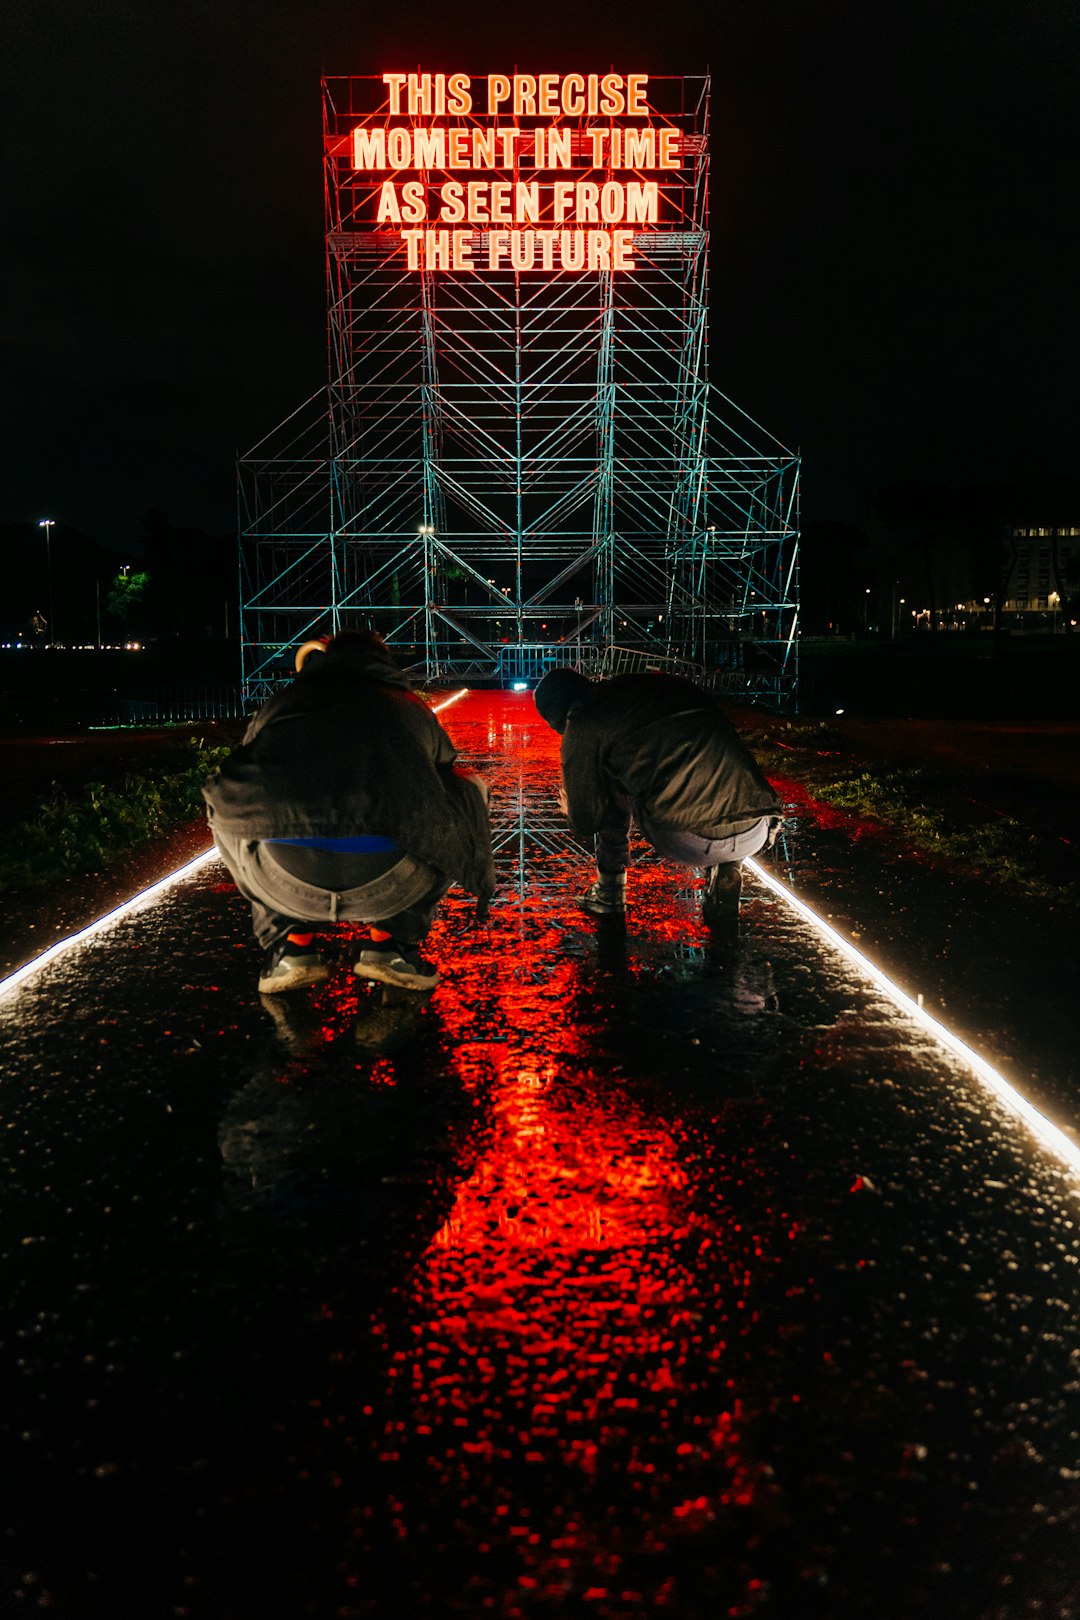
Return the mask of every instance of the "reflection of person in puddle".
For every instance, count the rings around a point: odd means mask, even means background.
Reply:
[[[743,860],[770,844],[779,820],[777,796],[711,694],[678,677],[654,673],[628,674],[597,682],[569,668],[555,668],[542,677],[533,694],[539,715],[562,736],[561,756],[563,779],[560,803],[577,835],[594,842],[597,876],[580,903],[598,917],[624,917],[630,824],[635,820],[643,837],[660,855],[680,865],[707,870],[702,919],[713,929],[737,918]]]
[[[427,997],[411,991],[384,984],[374,984],[369,996],[361,996],[352,1028],[353,1041],[360,1051],[374,1056],[396,1054],[411,1040],[429,1003]],[[265,995],[260,999],[282,1047],[293,1057],[309,1059],[327,1052],[336,1034],[328,1026],[325,1007],[319,1010],[305,998]],[[349,1021],[347,1014],[342,1019],[342,1034]]]
[[[324,1268],[328,1255],[344,1256],[361,1233],[353,1220],[342,1218],[347,1209],[372,1242],[386,1241],[386,1215],[396,1205],[430,1204],[433,1178],[425,1154],[446,1148],[454,1112],[454,1085],[435,1086],[419,1108],[418,1097],[433,1072],[440,1075],[438,1005],[414,994],[375,987],[372,1003],[397,996],[428,1028],[424,1043],[396,1057],[377,1055],[358,1069],[356,1052],[348,1040],[327,1041],[326,1013],[306,997],[262,997],[262,1006],[273,1026],[274,1037],[256,1048],[244,1064],[240,1086],[225,1099],[218,1127],[218,1146],[228,1174],[223,1193],[234,1214],[256,1203],[281,1219],[282,1235]],[[279,1257],[276,1242],[264,1246],[267,1269],[276,1271]],[[336,1031],[345,1036],[350,1019],[343,1013]],[[404,1226],[414,1226],[413,1214],[406,1212]],[[441,1199],[453,1196],[448,1185]]]
[[[430,989],[438,982],[437,968],[418,953],[440,899],[455,881],[485,905],[495,885],[485,787],[477,778],[455,768],[456,749],[430,709],[413,692],[379,636],[365,631],[306,643],[296,652],[296,679],[254,715],[240,747],[204,787],[215,842],[239,889],[251,902],[254,933],[266,953],[257,988],[267,995],[317,982],[329,976],[311,926],[354,920],[370,925],[352,969],[358,976],[413,991]]]

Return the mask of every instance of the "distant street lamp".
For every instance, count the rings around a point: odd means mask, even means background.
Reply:
[[[55,644],[56,636],[56,630],[53,595],[53,582],[51,564],[51,529],[55,524],[55,520],[47,518],[39,521],[38,526],[45,529],[47,554],[48,589],[49,609],[49,626],[50,638]]]

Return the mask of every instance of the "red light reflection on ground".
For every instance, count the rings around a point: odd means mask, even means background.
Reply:
[[[742,1225],[714,1194],[701,1198],[679,1120],[611,1071],[601,1021],[579,1011],[594,1004],[582,962],[562,950],[567,931],[588,928],[572,903],[586,869],[580,855],[552,856],[541,849],[535,860],[545,880],[566,873],[565,885],[496,908],[488,930],[456,933],[444,922],[433,944],[447,975],[437,997],[447,1049],[478,1120],[470,1163],[444,1220],[390,1310],[372,1323],[387,1378],[371,1409],[380,1491],[364,1515],[412,1548],[408,1570],[421,1608],[449,1575],[416,1562],[418,1547],[470,1561],[453,1612],[532,1613],[538,1603],[588,1600],[591,1614],[621,1616],[677,1605],[681,1588],[673,1546],[717,1534],[717,1519],[761,1503],[770,1490],[764,1472],[742,1460],[732,1347],[754,1318],[748,1299],[766,1241]],[[489,749],[502,816],[524,796],[524,838],[555,801],[558,739],[534,718],[530,702],[492,694],[464,699],[447,717],[447,730],[482,771]],[[676,939],[701,932],[696,915],[672,916],[673,870],[656,867],[633,874],[651,935],[664,923]]]
[[[856,840],[868,837],[888,838],[891,831],[882,823],[871,818],[862,818],[849,811],[830,805],[815,797],[805,785],[792,779],[772,775],[770,780],[784,805],[807,817],[821,827],[828,829],[839,829]]]
[[[509,1254],[521,1249],[614,1251],[646,1240],[659,1224],[670,1233],[680,1222],[673,1195],[687,1183],[669,1135],[652,1130],[624,1100],[618,1112],[577,1091],[568,1114],[559,1094],[560,1068],[554,1060],[490,1047],[480,1049],[482,1060],[495,1068],[487,1108],[493,1133],[477,1168],[459,1190],[454,1208],[433,1242],[436,1250],[475,1249],[497,1244]]]

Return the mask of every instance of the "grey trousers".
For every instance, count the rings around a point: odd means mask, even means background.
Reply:
[[[290,874],[274,861],[272,846],[260,841],[233,838],[216,828],[212,831],[216,845],[240,892],[251,902],[253,931],[260,946],[269,948],[300,923],[323,926],[341,921],[359,921],[379,926],[403,944],[416,944],[428,933],[438,901],[449,889],[453,880],[443,878],[435,869],[406,854],[391,869],[369,883],[346,890],[319,887]]]
[[[661,856],[683,865],[704,868],[738,862],[763,850],[770,837],[773,819],[765,815],[741,831],[720,839],[709,839],[690,832],[655,826],[645,818],[641,824],[643,835]]]
[[[776,818],[764,816],[733,835],[720,839],[705,838],[695,833],[654,824],[631,801],[621,798],[612,800],[596,838],[595,853],[598,872],[610,874],[624,871],[629,863],[629,834],[632,820],[636,820],[643,838],[663,857],[683,866],[703,868],[738,862],[761,851],[770,840]]]

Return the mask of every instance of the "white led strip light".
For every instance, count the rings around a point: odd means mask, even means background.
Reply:
[[[8,976],[0,981],[0,998],[14,991],[68,949],[84,942],[142,906],[156,899],[170,887],[194,873],[206,862],[217,856],[216,848],[212,847],[146,889],[138,893],[78,932],[59,941]],[[433,712],[440,712],[465,695],[468,689],[461,689],[433,708]]]
[[[866,975],[897,1007],[911,1017],[943,1046],[966,1064],[976,1076],[1012,1114],[1021,1119],[1040,1143],[1057,1157],[1075,1174],[1080,1175],[1080,1148],[982,1057],[897,986],[886,974],[780,881],[753,859],[747,859],[744,864],[760,882],[813,927],[843,956]]]
[[[0,996],[4,996],[18,987],[68,949],[87,940],[144,904],[154,900],[175,883],[190,875],[217,854],[216,849],[211,848],[141,892],[130,898],[80,931],[57,942],[44,952],[0,982]]]
[[[441,712],[467,694],[469,690],[468,688],[463,688],[454,693],[448,698],[441,703],[433,706],[432,712],[436,713]]]

